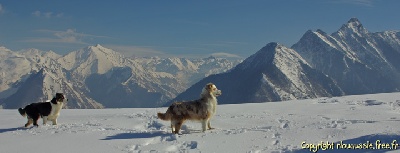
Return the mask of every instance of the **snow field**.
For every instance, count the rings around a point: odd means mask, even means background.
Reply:
[[[211,126],[217,129],[201,132],[201,124],[197,122],[187,122],[182,128],[180,136],[172,134],[168,122],[159,120],[156,116],[156,112],[165,112],[167,108],[135,108],[113,109],[66,109],[62,110],[59,119],[59,125],[41,125],[37,128],[22,128],[27,120],[20,116],[16,110],[0,110],[0,144],[1,152],[9,153],[14,152],[57,152],[61,153],[80,152],[125,152],[129,153],[142,152],[311,152],[310,149],[302,149],[302,143],[309,144],[317,144],[323,142],[329,142],[337,144],[341,141],[345,143],[358,144],[370,141],[374,146],[377,140],[386,143],[391,143],[395,140],[400,143],[400,93],[367,95],[312,99],[306,100],[296,100],[281,102],[226,105],[218,105],[217,113],[211,121]],[[327,151],[331,152],[358,151],[362,152],[367,150],[347,150],[335,148]],[[391,151],[395,152],[400,150],[387,149],[383,150],[368,150],[369,151]],[[326,152],[320,148],[317,152]]]

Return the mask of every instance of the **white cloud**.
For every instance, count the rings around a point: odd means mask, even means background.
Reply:
[[[349,3],[352,3],[357,5],[368,6],[370,7],[373,6],[373,0],[349,0]]]
[[[217,42],[204,44],[201,45],[208,46],[212,46],[227,47],[237,45],[248,45],[248,43],[247,42],[243,42],[227,41],[221,41]]]
[[[187,24],[199,26],[203,26],[207,27],[211,25],[210,24],[206,22],[197,21],[187,20],[177,20],[175,21],[181,24]]]
[[[72,43],[79,43],[83,42],[82,39],[84,36],[83,34],[77,33],[75,29],[68,29],[65,31],[58,31],[54,32],[54,36],[55,36],[59,39],[65,42]]]
[[[104,45],[104,46],[113,50],[121,53],[128,57],[134,56],[137,57],[152,57],[156,56],[161,57],[165,57],[170,56],[161,51],[154,49],[156,47],[148,46],[137,46],[111,45]]]
[[[229,58],[243,58],[239,56],[234,54],[222,52],[218,52],[217,53],[213,53],[210,55],[216,57]]]
[[[357,5],[361,6],[372,7],[374,6],[374,2],[373,1],[375,0],[338,0],[334,1],[328,1],[331,3],[339,3],[350,4]]]
[[[159,48],[176,49],[189,49],[186,47],[170,47],[150,46],[142,46],[112,45],[108,45],[106,44],[102,46],[104,46],[113,50],[119,52],[128,57],[134,56],[137,57],[155,57],[155,56],[163,58],[175,57],[188,58],[203,58],[211,56],[223,58],[228,58],[239,59],[243,58],[237,55],[228,53],[220,52],[209,54],[201,54],[190,52],[182,54],[170,53],[169,53],[159,50]]]
[[[0,13],[1,15],[4,11],[4,9],[1,3],[0,6]]]
[[[49,18],[47,19],[54,18],[58,18],[63,17],[63,13],[62,13],[46,12],[36,11],[31,14],[36,17]]]
[[[74,29],[67,29],[66,31],[46,30],[42,30],[37,30],[34,32],[38,32],[46,36],[31,38],[22,41],[25,42],[45,43],[60,43],[79,44],[83,44],[87,45],[91,43],[88,43],[84,40],[87,40],[95,38],[109,38],[104,36],[99,36],[87,34],[79,33]]]
[[[41,16],[41,12],[40,11],[36,11],[31,14],[37,17],[40,17]]]

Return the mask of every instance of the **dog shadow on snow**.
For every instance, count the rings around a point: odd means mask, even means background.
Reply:
[[[176,140],[176,137],[177,135],[170,132],[160,131],[151,131],[147,132],[138,132],[120,133],[115,135],[109,136],[108,136],[105,138],[100,140],[107,140],[126,139],[136,139],[147,138],[162,137],[160,138],[167,141],[171,141]],[[203,131],[199,130],[192,129],[184,125],[183,124],[181,134],[178,134],[178,136],[181,135],[196,133],[203,133],[201,132]]]
[[[167,141],[171,141],[176,139],[175,136],[175,134],[169,133],[162,131],[153,131],[149,132],[140,132],[134,133],[136,132],[128,133],[120,133],[115,135],[109,136],[108,136],[105,138],[100,140],[110,140],[127,139],[134,139],[149,138],[160,137],[165,140]]]
[[[115,135],[109,136],[100,140],[107,140],[126,139],[136,139],[147,138],[162,137],[160,138],[166,141],[171,141],[176,140],[176,136],[178,135],[172,133],[171,131],[166,132],[161,130],[164,126],[164,125],[156,121],[153,121],[148,124],[148,129],[152,129],[145,132],[134,132],[120,133]],[[195,133],[199,133],[203,132],[200,130],[193,129],[189,126],[185,125],[182,125],[181,130],[181,134],[177,134],[180,135]]]
[[[29,129],[30,128],[18,127],[16,128],[10,128],[0,129],[0,133],[3,133],[16,131]]]

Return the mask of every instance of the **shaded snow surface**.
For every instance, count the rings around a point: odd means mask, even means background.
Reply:
[[[94,152],[98,153],[121,152],[263,152],[311,152],[307,149],[302,149],[302,142],[317,144],[323,142],[330,142],[335,144],[334,149],[324,151],[320,149],[318,152],[343,152],[347,151],[399,152],[399,147],[395,150],[384,149],[376,150],[349,150],[337,149],[336,144],[340,143],[357,144],[371,142],[374,148],[377,140],[386,143],[391,143],[395,140],[400,144],[400,93],[381,94],[300,100],[251,104],[223,105],[218,105],[217,114],[212,120],[212,126],[217,128],[204,133],[200,131],[201,127],[200,123],[194,122],[187,122],[183,127],[180,135],[171,134],[168,122],[159,120],[156,116],[156,112],[165,112],[167,108],[113,109],[94,110],[90,109],[82,110],[66,109],[62,110],[58,125],[40,125],[39,127],[23,128],[26,120],[19,115],[17,110],[0,109],[0,144],[1,152],[7,153],[18,152],[28,152],[32,153],[47,152],[67,153],[76,152]]]

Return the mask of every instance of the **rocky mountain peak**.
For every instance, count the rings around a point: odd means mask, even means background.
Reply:
[[[237,66],[241,69],[262,69],[262,68],[267,66],[274,65],[280,67],[280,66],[289,64],[290,65],[294,65],[288,63],[301,61],[306,64],[305,60],[302,59],[300,55],[293,50],[275,42],[271,42],[254,54],[245,60],[244,60],[242,64],[241,64]]]
[[[344,37],[342,36],[352,35],[354,34],[360,37],[362,37],[367,34],[369,33],[363,26],[360,21],[356,18],[351,18],[347,23],[342,25],[342,26],[337,32],[336,31],[337,35]]]
[[[170,102],[177,101],[187,100],[191,97],[196,97],[198,94],[198,89],[201,89],[207,82],[214,82],[225,94],[218,99],[219,103],[228,104],[234,103],[253,102],[278,101],[292,99],[298,99],[322,96],[342,95],[342,93],[339,87],[331,80],[322,73],[311,68],[300,55],[293,50],[275,42],[271,42],[228,72],[210,76],[203,79],[181,94]]]

